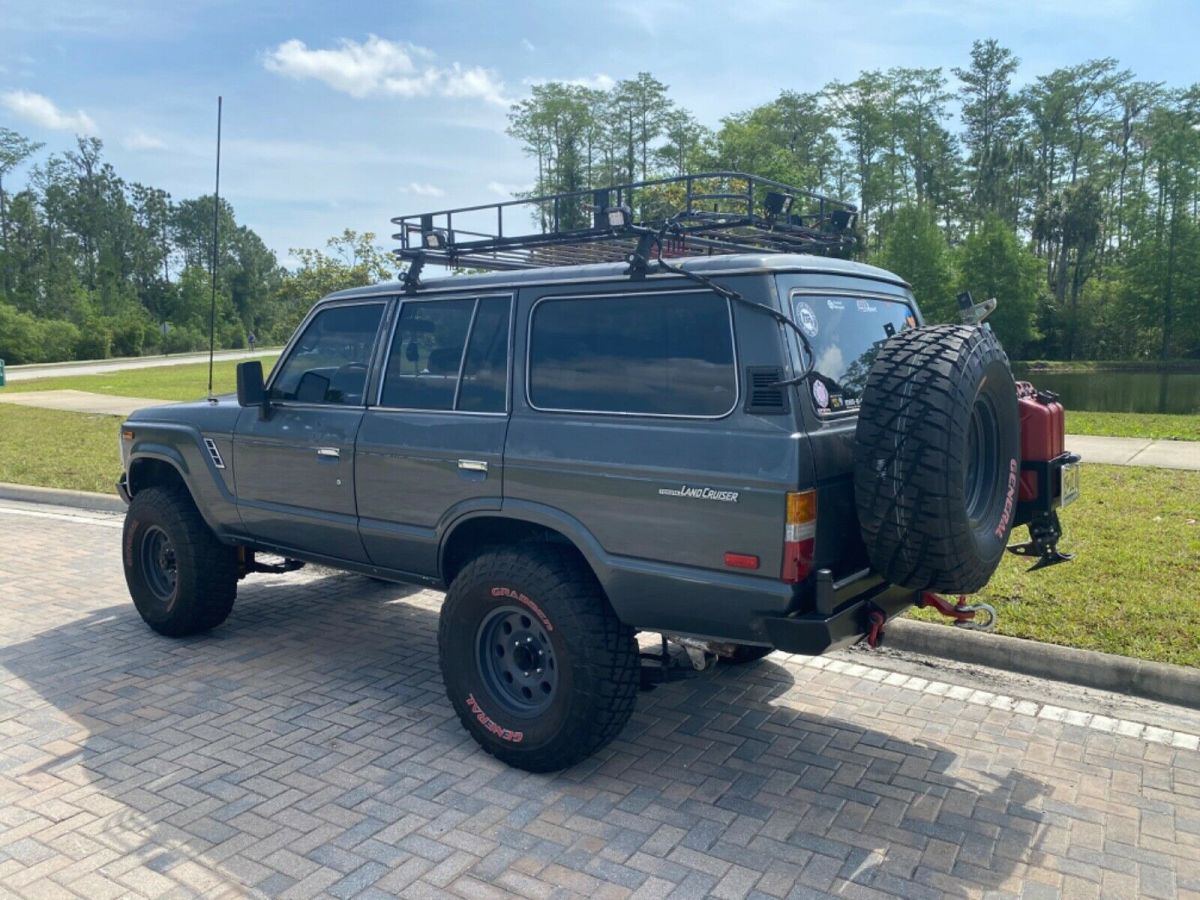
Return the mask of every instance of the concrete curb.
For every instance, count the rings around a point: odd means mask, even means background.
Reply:
[[[887,624],[885,647],[986,666],[1057,681],[1200,709],[1200,669],[1140,660],[1128,657],[979,632],[899,618]]]
[[[7,500],[63,506],[95,511],[125,512],[126,506],[119,496],[90,492],[65,490],[0,482],[0,500]]]

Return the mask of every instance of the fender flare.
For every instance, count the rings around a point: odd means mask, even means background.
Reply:
[[[170,466],[176,473],[195,504],[206,524],[218,535],[228,530],[214,508],[214,502],[226,504],[236,511],[236,499],[215,472],[209,472],[211,485],[207,486],[196,484],[194,467],[189,463],[188,456],[177,443],[170,443],[151,433],[144,439],[140,434],[130,451],[127,463],[127,471],[132,475],[136,463],[142,460],[153,460]],[[187,448],[192,448],[197,454],[205,454],[197,429],[157,424],[140,426],[139,430],[148,431],[161,429],[187,435]],[[129,488],[134,489],[132,477]],[[201,455],[200,460],[205,460],[207,456]]]
[[[607,593],[610,582],[612,570],[609,555],[586,526],[577,519],[555,508],[531,501],[506,499],[499,508],[473,510],[462,515],[446,525],[439,542],[438,553],[438,572],[444,583],[446,549],[458,529],[469,522],[483,518],[499,518],[538,525],[562,534],[583,557]]]

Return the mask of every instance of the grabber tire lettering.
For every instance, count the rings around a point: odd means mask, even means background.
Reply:
[[[587,757],[616,737],[634,710],[640,679],[640,662],[632,628],[620,622],[590,570],[572,551],[532,544],[483,553],[465,565],[451,584],[441,611],[438,637],[440,664],[447,694],[462,724],[485,751],[518,768],[538,772],[559,770]]]

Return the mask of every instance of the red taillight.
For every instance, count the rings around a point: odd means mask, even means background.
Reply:
[[[754,555],[729,552],[724,554],[724,562],[729,567],[754,570],[759,568],[760,561],[758,556]]]
[[[787,509],[781,580],[788,583],[799,583],[808,577],[814,559],[816,527],[816,491],[788,492],[787,497]]]

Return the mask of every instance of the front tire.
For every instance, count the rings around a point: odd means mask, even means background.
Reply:
[[[158,633],[172,637],[181,637],[212,629],[226,620],[233,606],[237,588],[237,562],[235,549],[219,542],[200,514],[190,496],[182,490],[149,486],[134,496],[126,514],[123,536],[123,561],[126,581],[135,606],[145,622]]]
[[[558,771],[588,757],[616,737],[632,714],[640,681],[640,663],[633,630],[620,622],[592,573],[573,554],[548,548],[535,547],[484,553],[467,564],[450,585],[440,616],[438,641],[441,669],[448,696],[464,727],[486,752],[515,767],[534,772]]]

